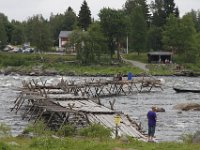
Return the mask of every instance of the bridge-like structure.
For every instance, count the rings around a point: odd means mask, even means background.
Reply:
[[[33,80],[29,81],[23,81],[22,86],[19,94],[15,101],[14,106],[11,110],[17,113],[20,109],[23,110],[23,119],[34,120],[35,123],[40,120],[43,119],[49,127],[57,129],[62,127],[66,124],[70,123],[75,125],[78,127],[83,127],[89,124],[94,123],[99,123],[106,127],[113,129],[116,127],[114,122],[114,118],[116,115],[120,115],[121,121],[120,125],[118,126],[119,132],[123,135],[127,135],[141,140],[146,141],[145,135],[137,121],[132,119],[127,115],[114,109],[115,100],[109,101],[110,105],[110,108],[103,106],[100,99],[103,96],[123,95],[132,94],[140,92],[150,92],[154,89],[162,90],[160,81],[158,80],[147,78],[143,78],[136,80],[127,81],[119,80],[121,81],[113,80],[104,80],[100,79],[96,80],[92,79],[88,81],[80,82],[70,81],[66,81],[62,78],[59,82],[53,85],[47,84],[47,82]]]

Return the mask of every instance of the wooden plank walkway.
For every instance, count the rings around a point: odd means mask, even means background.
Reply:
[[[138,130],[138,124],[134,121],[131,122],[129,117],[121,112],[117,112],[106,107],[101,105],[99,105],[94,102],[90,100],[80,100],[72,101],[68,100],[70,101],[56,101],[56,103],[65,108],[70,109],[69,105],[73,105],[72,110],[76,111],[81,112],[87,115],[87,117],[90,123],[99,123],[104,126],[113,130],[114,131],[116,126],[114,120],[115,116],[119,114],[120,114],[121,122],[119,126],[118,125],[119,135],[127,135],[141,140],[146,141],[146,137],[142,134],[142,132]],[[114,138],[115,134],[115,133],[113,131],[112,135]]]
[[[136,138],[140,140],[146,141],[146,138],[136,120],[133,120],[127,115],[114,109],[115,99],[113,102],[109,101],[110,105],[110,109],[106,107],[101,104],[100,96],[105,95],[109,96],[114,95],[121,95],[134,94],[134,92],[142,92],[146,88],[149,93],[153,88],[158,88],[162,90],[161,86],[159,81],[151,79],[147,79],[141,78],[140,80],[128,81],[109,81],[101,80],[95,81],[91,79],[91,82],[80,83],[76,83],[71,81],[66,81],[62,80],[58,83],[54,85],[46,85],[47,81],[39,83],[33,80],[31,81],[24,81],[19,96],[16,98],[14,106],[11,110],[17,112],[23,108],[24,112],[23,119],[34,120],[36,122],[42,119],[51,127],[56,129],[60,128],[64,125],[69,123],[79,127],[84,127],[90,124],[99,123],[108,128],[114,130],[116,126],[114,119],[116,115],[120,115],[121,121],[120,125],[118,126],[119,134],[122,135],[127,135]],[[97,99],[94,102],[94,97]],[[113,138],[115,134],[113,131]]]

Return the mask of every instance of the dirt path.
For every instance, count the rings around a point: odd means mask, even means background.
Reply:
[[[122,57],[121,56],[122,61],[132,64],[132,65],[141,69],[145,71],[146,72],[150,71],[149,70],[146,66],[146,64],[138,61],[128,60]]]

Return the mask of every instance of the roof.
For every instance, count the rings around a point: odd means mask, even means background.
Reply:
[[[157,51],[153,52],[149,52],[148,55],[172,55],[174,53],[170,52],[166,52],[160,51]]]
[[[60,31],[59,37],[64,37],[65,38],[69,37],[69,35],[73,32],[71,31]]]

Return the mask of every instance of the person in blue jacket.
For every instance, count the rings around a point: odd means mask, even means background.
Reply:
[[[156,112],[156,107],[154,106],[152,106],[152,110],[151,110],[147,113],[148,123],[148,141],[153,141],[154,133],[155,135],[156,121],[157,117]]]
[[[132,80],[133,74],[130,72],[128,72],[128,80]]]

